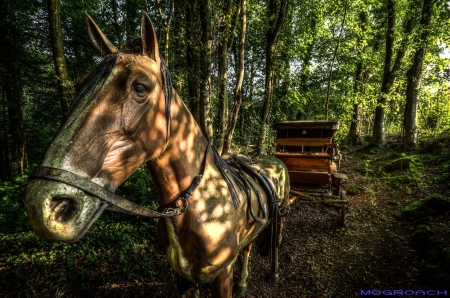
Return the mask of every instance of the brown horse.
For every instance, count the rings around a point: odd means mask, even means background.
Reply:
[[[286,213],[289,197],[289,180],[286,168],[280,160],[269,156],[260,156],[256,164],[249,166],[242,156],[229,157],[227,164],[208,142],[185,105],[172,87],[169,74],[159,54],[156,34],[147,13],[141,13],[141,35],[130,50],[119,51],[106,37],[91,18],[87,16],[88,35],[95,50],[105,59],[80,84],[80,88],[59,131],[49,147],[41,165],[30,177],[26,193],[26,209],[31,226],[38,236],[49,240],[70,242],[79,240],[105,209],[109,209],[142,216],[159,217],[158,237],[166,253],[168,262],[181,277],[196,287],[208,284],[213,297],[232,297],[232,268],[240,250],[245,249],[244,264],[238,289],[243,290],[246,286],[248,256],[252,239],[273,221],[272,235],[278,248],[281,240],[282,215]],[[130,177],[143,163],[147,165],[157,188],[161,209],[157,212],[132,203],[114,194],[115,189]],[[273,250],[272,278],[275,283],[278,279],[277,250]]]

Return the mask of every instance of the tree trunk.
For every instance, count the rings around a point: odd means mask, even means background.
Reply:
[[[170,65],[169,64],[169,54],[170,34],[170,30],[171,28],[174,9],[174,5],[173,1],[169,1],[168,3],[170,11],[167,15],[166,19],[164,19],[164,13],[163,13],[161,4],[159,0],[156,0],[160,17],[160,24],[164,24],[164,30],[160,30],[160,33],[164,32],[164,49],[163,53],[166,66]]]
[[[212,52],[212,45],[213,41],[212,36],[212,28],[211,23],[212,9],[211,0],[202,0],[200,7],[200,15],[202,32],[201,36],[203,47],[203,54],[204,58],[202,62],[202,76],[200,86],[200,126],[205,136],[211,144],[213,142],[213,128],[212,113],[211,109],[212,105],[211,100],[211,74]]]
[[[195,30],[196,26],[195,19],[196,19],[197,3],[196,1],[192,1],[187,4],[186,11],[186,23],[187,45],[187,53],[188,75],[187,75],[190,109],[192,113],[194,118],[201,127],[200,109],[199,78],[199,55]]]
[[[362,57],[366,49],[363,48],[358,50],[358,58],[359,60],[357,64],[355,75],[354,92],[356,97],[357,97],[354,103],[353,108],[352,121],[350,126],[349,137],[351,144],[355,145],[358,143],[361,131],[362,123],[362,112],[360,107],[360,103],[358,97],[362,96],[365,92],[362,84],[363,80],[367,78],[367,72]],[[365,10],[359,13],[359,25],[362,32],[365,33],[367,29],[368,21],[368,14]],[[361,44],[363,41],[358,37],[358,44]]]
[[[373,138],[372,145],[383,145],[386,143],[385,128],[385,107],[387,100],[396,78],[397,72],[400,68],[401,64],[406,52],[408,39],[407,36],[411,33],[413,16],[411,12],[405,17],[407,18],[402,41],[399,47],[395,61],[393,66],[392,63],[394,52],[395,31],[396,13],[396,0],[388,0],[387,7],[387,24],[386,45],[383,78],[380,95],[377,101],[377,105],[375,113],[375,118],[373,126]]]
[[[119,20],[119,14],[118,9],[117,0],[111,0],[112,7],[114,16],[114,25],[115,31],[118,41],[118,48],[121,49],[122,49],[123,45],[123,35],[121,32]]]
[[[184,46],[187,34],[185,29],[186,22],[183,26],[183,21],[184,19],[182,15],[183,11],[186,11],[185,3],[174,3],[173,31],[172,56],[172,66],[174,70],[184,69],[186,58]],[[180,94],[182,91],[184,83],[185,72],[178,71],[173,73],[172,74],[173,78],[173,82],[175,90]]]
[[[237,120],[240,107],[242,103],[242,87],[244,76],[244,55],[245,45],[246,23],[246,0],[241,0],[241,27],[239,43],[238,64],[238,72],[237,80],[235,88],[234,97],[234,105],[230,117],[224,138],[224,145],[222,155],[228,152],[230,148],[232,138]]]
[[[61,17],[60,0],[48,0],[48,13],[50,33],[51,44],[56,74],[58,79],[58,85],[60,93],[60,102],[62,114],[65,115],[67,111],[74,94],[74,88],[73,84],[70,80],[65,57],[64,52],[62,31],[61,22]]]
[[[274,69],[275,61],[274,59],[277,46],[279,33],[286,14],[289,0],[279,0],[279,9],[277,0],[270,0],[268,11],[269,27],[266,35],[267,43],[266,47],[265,88],[264,102],[263,104],[260,121],[261,121],[262,127],[261,135],[259,140],[258,149],[265,153],[264,145],[266,142],[268,132],[269,114],[272,101],[274,74]]]
[[[432,15],[432,9],[433,5],[431,0],[423,0],[422,14],[420,24],[421,33],[419,36],[418,46],[414,56],[413,64],[407,73],[406,103],[404,115],[404,130],[403,141],[405,146],[412,147],[417,147],[418,135],[417,122],[418,96],[422,75],[423,65],[425,54],[427,50],[428,40]]]
[[[18,74],[17,70],[11,59],[11,62],[6,65],[9,75],[5,81],[5,88],[10,128],[10,131],[12,139],[12,151],[16,170],[18,174],[24,174],[25,169],[28,165],[28,162],[26,150],[26,133],[24,128],[23,109],[23,95],[21,86],[20,86]]]
[[[0,124],[2,128],[0,139],[0,179],[3,181],[10,181],[12,177],[11,167],[10,152],[8,138],[8,130],[9,126],[8,117],[6,97],[6,93],[3,87],[2,90],[2,99],[1,103],[2,113],[2,121]]]
[[[16,65],[20,62],[22,46],[21,36],[17,34],[16,25],[10,16],[14,13],[14,4],[7,2],[0,2],[0,31],[7,34],[0,39],[0,48],[3,52],[0,56],[1,73],[2,79],[1,86],[4,93],[5,112],[7,111],[7,121],[5,118],[5,123],[10,125],[4,129],[5,142],[8,138],[6,131],[8,129],[11,136],[12,143],[10,148],[6,144],[7,162],[9,159],[9,152],[12,156],[12,165],[5,165],[6,174],[24,174],[24,170],[28,165],[28,161],[26,149],[26,134],[24,126],[23,105],[23,92],[20,80],[20,68]]]
[[[234,37],[234,31],[236,23],[233,13],[238,16],[238,7],[235,7],[233,12],[233,0],[227,0],[222,13],[222,21],[219,27],[220,37],[218,48],[218,93],[219,111],[217,119],[217,129],[216,148],[220,155],[223,149],[225,134],[227,129],[228,117],[228,97],[227,93],[228,73],[228,59]]]
[[[327,92],[325,106],[325,120],[329,121],[328,120],[329,110],[329,103],[331,86],[333,69],[334,64],[337,56],[337,52],[339,48],[342,35],[345,24],[346,16],[347,15],[348,1],[346,1],[344,9],[344,12],[341,25],[340,31],[336,45],[330,67],[328,81]]]

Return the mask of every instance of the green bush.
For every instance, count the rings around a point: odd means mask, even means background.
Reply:
[[[401,213],[398,218],[402,220],[413,221],[420,219],[434,216],[442,214],[450,209],[450,201],[445,198],[439,194],[432,194],[424,198],[414,202],[402,208]]]
[[[21,175],[16,177],[12,182],[5,181],[0,183],[0,233],[5,233],[25,231],[29,230],[23,202],[24,198],[24,188],[28,179],[28,175]]]

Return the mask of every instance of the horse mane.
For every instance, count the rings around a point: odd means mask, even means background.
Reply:
[[[168,142],[169,134],[170,120],[171,110],[172,88],[172,81],[170,75],[170,73],[165,63],[164,59],[160,56],[160,69],[162,77],[163,87],[165,98],[165,110],[166,124],[167,122],[166,129],[166,142]]]
[[[72,102],[66,114],[65,118],[67,119],[68,117],[85,96],[92,92],[91,98],[96,98],[117,62],[119,55],[117,54],[112,54],[105,57],[95,69],[89,74],[84,83]],[[238,193],[238,191],[242,192],[246,190],[244,183],[240,174],[229,165],[218,153],[216,149],[212,146],[214,154],[215,163],[226,183],[231,195],[234,207],[237,209],[240,204],[240,199]],[[166,141],[168,141],[170,128],[172,89],[173,86],[169,71],[165,63],[164,59],[160,56],[160,69],[162,78],[165,101],[166,133]],[[136,52],[140,50],[140,38],[137,38],[129,43],[126,50]],[[236,189],[232,182],[233,180],[238,189]],[[90,103],[88,100],[86,106]]]

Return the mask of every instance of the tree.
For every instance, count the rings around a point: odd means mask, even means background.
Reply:
[[[228,60],[234,39],[234,33],[237,22],[237,19],[239,15],[239,3],[233,3],[236,1],[230,0],[225,0],[223,6],[221,21],[219,27],[220,37],[218,43],[218,60],[217,64],[218,70],[218,95],[219,111],[217,117],[217,135],[216,148],[219,153],[221,153],[223,148],[225,133],[228,121],[228,97],[227,93],[228,79]]]
[[[413,18],[412,11],[406,15],[406,26],[405,24],[403,39],[398,47],[397,54],[394,62],[395,36],[395,26],[397,13],[396,8],[396,0],[387,0],[387,19],[386,42],[383,76],[381,87],[381,91],[377,101],[377,105],[375,113],[375,117],[373,133],[373,145],[383,145],[386,143],[385,128],[385,106],[387,102],[387,99],[391,91],[406,52],[408,43],[408,37],[412,30]]]
[[[349,131],[349,136],[351,144],[357,144],[361,132],[362,120],[362,113],[360,105],[360,99],[357,97],[361,97],[365,92],[365,88],[363,86],[363,80],[367,78],[368,72],[365,65],[363,57],[364,47],[359,49],[358,49],[356,70],[355,73],[354,91],[356,98],[355,102],[353,104],[353,109],[352,120]],[[361,31],[361,35],[364,35],[367,30],[368,22],[368,12],[364,10],[359,12],[359,26]],[[362,38],[358,35],[358,44],[362,44]]]
[[[200,84],[199,79],[200,67],[198,43],[197,39],[198,33],[196,29],[196,14],[198,9],[198,5],[197,1],[190,1],[186,6],[186,39],[187,47],[187,64],[188,74],[187,78],[188,84],[188,89],[190,108],[194,118],[203,130],[201,123],[200,99],[199,86]]]
[[[407,73],[406,102],[404,115],[403,130],[404,128],[403,141],[404,145],[411,147],[417,147],[418,135],[417,121],[418,95],[423,71],[424,57],[427,50],[430,31],[430,26],[433,10],[433,0],[423,0],[422,11],[419,30],[420,30],[419,39],[417,42],[417,47],[414,56],[413,63]]]
[[[233,108],[230,114],[230,120],[229,120],[224,138],[224,144],[222,154],[224,154],[228,152],[230,148],[233,134],[236,124],[243,97],[242,92],[242,85],[244,78],[244,60],[245,46],[246,24],[246,0],[240,0],[240,21],[241,19],[240,28],[239,48],[238,57],[238,64],[237,79],[234,94],[234,103]]]
[[[265,74],[264,102],[263,105],[260,119],[262,126],[261,136],[259,141],[258,148],[261,150],[267,138],[270,110],[272,99],[274,77],[275,55],[278,43],[278,39],[280,32],[288,7],[289,0],[269,0],[268,11],[268,27],[266,35],[266,51]]]
[[[58,81],[58,85],[60,93],[60,102],[62,114],[65,114],[74,95],[74,88],[70,79],[64,52],[62,28],[61,23],[61,5],[60,0],[48,0],[48,19],[49,23],[51,44],[55,69]]]
[[[0,30],[7,35],[0,40],[0,47],[1,51],[0,58],[0,73],[2,76],[2,84],[0,87],[5,100],[9,127],[9,132],[12,142],[11,151],[13,159],[14,167],[5,165],[1,171],[6,173],[3,178],[9,178],[9,172],[13,172],[9,169],[14,168],[14,172],[20,174],[24,174],[25,170],[28,165],[28,159],[26,147],[26,134],[24,122],[23,93],[21,74],[21,56],[24,52],[25,45],[27,41],[21,27],[22,23],[15,13],[15,5],[20,5],[24,3],[17,3],[13,4],[7,1],[2,1],[0,4],[0,16],[1,14]],[[6,146],[5,154],[9,152],[9,146]],[[4,140],[7,141],[7,136]],[[6,162],[9,162],[8,157]]]
[[[333,56],[330,67],[328,79],[328,83],[326,99],[325,108],[325,120],[329,121],[328,120],[329,111],[330,91],[332,78],[333,68],[334,64],[336,60],[337,54],[341,40],[342,35],[344,28],[347,14],[348,6],[348,1],[345,2],[345,3],[341,26],[339,35],[336,44]]]
[[[200,106],[200,126],[205,136],[211,144],[213,141],[213,129],[211,93],[211,74],[212,52],[213,41],[212,34],[212,27],[211,23],[212,19],[212,7],[211,0],[202,0],[200,4],[200,15],[202,32],[201,37],[203,47],[202,50],[203,58],[201,70],[200,93],[200,98],[199,102]]]

